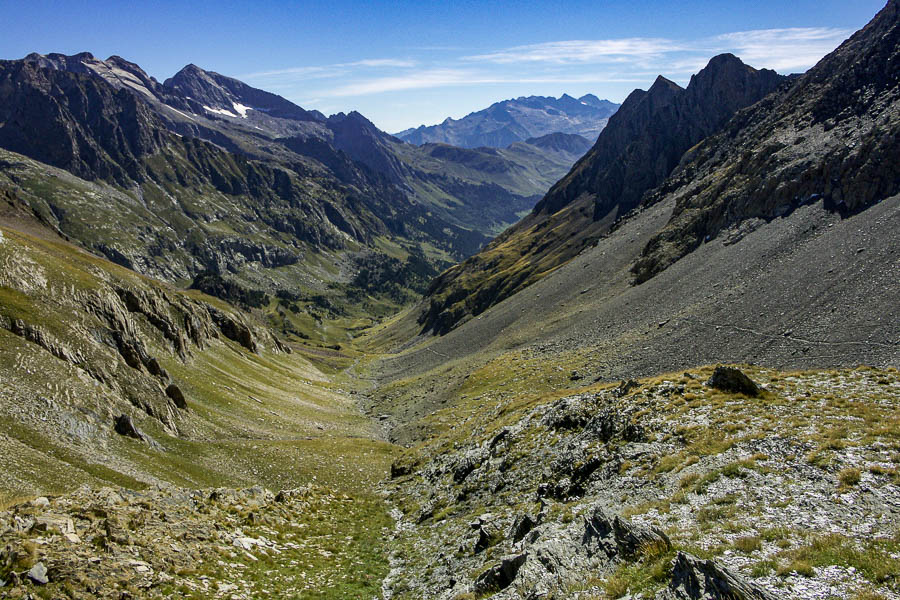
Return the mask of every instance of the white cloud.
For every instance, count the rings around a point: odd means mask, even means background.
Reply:
[[[632,38],[589,40],[565,40],[518,46],[487,53],[462,57],[463,60],[501,65],[542,63],[550,65],[606,64],[631,65],[644,69],[653,66],[663,73],[669,71],[679,72],[687,68],[696,71],[714,54],[731,51],[749,64],[783,71],[807,69],[838,45],[850,32],[844,29],[816,27],[743,31],[727,33],[708,38],[689,40],[677,40],[662,38]]]
[[[364,95],[404,90],[443,87],[455,85],[465,85],[489,83],[496,82],[491,78],[486,79],[468,70],[452,69],[427,69],[397,76],[383,77],[353,82],[322,93],[326,96],[351,96]]]
[[[545,84],[552,83],[563,84],[586,83],[640,83],[646,80],[646,75],[642,77],[632,74],[595,72],[587,73],[575,73],[568,75],[529,75],[525,76],[507,75],[500,75],[494,72],[475,69],[436,68],[409,72],[401,75],[360,80],[327,90],[318,90],[317,94],[323,97],[338,97],[359,96],[415,89],[428,89],[444,87],[461,87],[494,84]]]
[[[681,49],[680,44],[672,40],[660,38],[622,38],[601,40],[574,40],[558,41],[514,47],[491,53],[463,57],[467,60],[488,62],[500,64],[539,62],[554,63],[581,63],[624,62],[630,59],[658,56]]]
[[[763,67],[785,72],[793,70],[805,70],[813,65],[825,55],[834,49],[850,34],[850,30],[834,28],[786,28],[778,29],[754,30],[722,34],[713,38],[714,43],[723,49],[731,50],[746,63],[756,67]]]
[[[415,60],[386,58],[383,59],[365,59],[352,62],[338,63],[328,65],[295,67],[284,69],[266,71],[247,74],[242,77],[249,79],[259,79],[273,77],[294,76],[294,78],[323,78],[340,76],[356,68],[411,68],[418,64]]]

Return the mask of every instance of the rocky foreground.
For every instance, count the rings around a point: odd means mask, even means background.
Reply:
[[[778,598],[879,600],[900,598],[900,374],[895,368],[789,372],[749,367],[707,367],[640,380],[489,401],[485,396],[433,415],[450,425],[396,460],[383,490],[394,517],[393,527],[377,497],[367,502],[318,485],[272,493],[264,488],[191,490],[167,485],[141,491],[84,487],[60,497],[37,497],[0,512],[0,594],[5,598],[282,598],[542,598],[767,599]]]
[[[433,442],[409,452],[392,466],[392,499],[397,503],[398,536],[385,589],[396,598],[747,598],[900,598],[900,423],[898,419],[900,380],[896,371],[867,369],[785,373],[751,367],[746,378],[740,371],[707,368],[617,385],[595,386],[582,393],[520,404],[513,400],[484,404]]]
[[[4,598],[156,598],[175,597],[240,599],[266,597],[372,597],[377,591],[385,570],[370,559],[387,523],[372,519],[366,508],[347,496],[311,486],[273,493],[260,487],[245,489],[190,490],[171,488],[140,492],[109,488],[95,490],[85,487],[69,495],[55,498],[40,497],[0,514],[0,595]]]

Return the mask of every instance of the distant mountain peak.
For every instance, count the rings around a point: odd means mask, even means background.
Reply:
[[[396,136],[408,142],[419,145],[427,143],[445,143],[467,148],[487,147],[504,148],[515,142],[524,141],[557,132],[579,135],[593,141],[606,124],[607,120],[617,110],[618,105],[589,94],[577,99],[565,92],[558,99],[551,96],[522,96],[493,103],[485,109],[473,112],[458,120],[449,117],[438,125],[422,126],[397,133]]]

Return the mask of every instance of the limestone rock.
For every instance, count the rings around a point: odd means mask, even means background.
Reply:
[[[63,535],[75,533],[75,529],[74,524],[71,518],[55,515],[41,515],[36,517],[32,530],[37,531],[56,532]]]
[[[674,561],[671,581],[669,587],[656,595],[657,600],[775,600],[775,596],[753,584],[748,583],[739,576],[710,560],[703,560],[679,551]]]
[[[508,587],[514,580],[520,568],[525,563],[527,556],[526,552],[521,554],[511,555],[502,558],[500,562],[489,568],[477,577],[474,583],[475,589],[480,593],[487,593],[493,591],[499,591]]]
[[[45,585],[49,583],[49,580],[47,576],[47,569],[42,562],[38,562],[28,571],[27,576],[31,581],[39,585]]]

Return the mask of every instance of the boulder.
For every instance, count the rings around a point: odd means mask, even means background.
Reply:
[[[166,396],[172,400],[179,409],[187,409],[187,403],[184,394],[176,384],[172,383],[165,390]]]
[[[145,363],[146,367],[151,374],[160,378],[164,381],[169,381],[169,376],[166,370],[159,364],[158,360],[154,357],[150,357]]]
[[[63,535],[75,533],[74,521],[70,518],[58,515],[42,515],[36,517],[32,529],[33,531],[44,532],[55,532]]]
[[[130,416],[123,414],[115,418],[115,431],[121,435],[127,436],[142,441],[147,441],[146,437],[143,433],[133,422]]]
[[[596,507],[589,516],[584,516],[584,531],[582,539],[582,544],[593,552],[602,551],[610,559],[625,559],[635,557],[641,549],[651,545],[659,545],[666,549],[671,546],[669,539],[663,532],[656,529],[648,529],[633,525],[618,516],[610,518],[600,507]]]
[[[510,531],[510,536],[514,542],[518,542],[524,538],[537,524],[537,520],[528,514],[520,514],[515,518]]]
[[[751,397],[757,397],[760,393],[759,387],[745,374],[737,368],[724,366],[717,366],[713,374],[706,383],[712,388],[732,393],[744,394]]]
[[[478,576],[474,582],[474,586],[477,593],[482,594],[499,591],[509,587],[517,575],[520,568],[525,562],[527,557],[526,552],[521,554],[511,555],[503,557],[500,562],[490,567]]]

